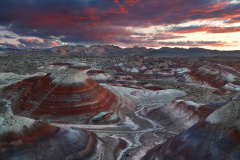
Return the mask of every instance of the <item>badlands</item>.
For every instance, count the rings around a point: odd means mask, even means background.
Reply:
[[[26,160],[39,159],[47,160],[60,159],[127,160],[147,159],[145,160],[160,159],[167,160],[171,159],[178,160],[207,159],[211,160],[222,159],[240,160],[240,59],[233,57],[220,57],[174,58],[165,58],[154,55],[97,56],[57,55],[2,55],[0,59],[0,159],[22,159]],[[84,50],[82,47],[75,50]]]

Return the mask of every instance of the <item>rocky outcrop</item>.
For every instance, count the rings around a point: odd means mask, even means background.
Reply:
[[[56,53],[61,55],[65,55],[70,53],[72,50],[73,49],[69,46],[67,45],[59,48],[55,48],[50,50],[52,53]]]
[[[93,45],[89,47],[88,54],[91,55],[95,55],[99,56],[103,55],[107,56],[105,55],[121,55],[125,54],[125,51],[121,48],[117,46],[109,45],[103,45],[105,46],[97,45]]]
[[[220,89],[223,88],[227,89],[229,87],[223,87],[225,86],[229,84],[229,85],[233,82],[239,81],[240,79],[240,73],[235,70],[234,69],[227,66],[219,65],[221,64],[216,64],[208,62],[208,63],[200,67],[196,67],[193,69],[192,69],[190,73],[186,74],[186,76],[184,76],[186,81],[190,83],[196,83],[198,84],[205,85]]]
[[[94,46],[90,46],[88,51],[90,51],[88,52],[92,55],[103,55],[105,52],[105,50],[103,46],[97,45],[92,45]]]
[[[95,80],[95,81],[100,83],[101,82],[114,82],[114,78],[110,75],[109,74],[104,72],[105,71],[92,69],[90,71],[89,69],[86,73],[91,79]]]
[[[86,47],[81,45],[78,45],[70,52],[77,53],[77,55],[88,55],[88,51]]]
[[[26,118],[10,115],[6,115],[0,114],[0,151],[1,159],[22,159],[26,160],[39,159],[49,160],[56,159],[98,159],[100,156],[104,159],[116,159],[118,153],[125,145],[124,141],[108,137],[100,138],[96,135],[90,132],[78,128],[58,127],[41,122]],[[102,153],[98,152],[99,147],[103,152]],[[111,141],[111,144],[107,143],[107,141]]]
[[[62,66],[55,71],[44,76],[38,76],[26,79],[14,84],[8,86],[3,89],[3,98],[11,101],[12,105],[11,109],[14,114],[41,120],[55,122],[63,122],[67,123],[70,121],[73,123],[111,123],[119,121],[121,116],[119,110],[125,107],[133,107],[133,104],[125,104],[126,100],[117,96],[101,86],[96,82],[88,77],[80,68],[84,66],[80,65],[73,65],[72,68],[67,68]],[[75,66],[78,69],[74,69]]]
[[[203,120],[217,108],[209,105],[199,104],[191,101],[179,100],[173,100],[170,104],[154,109],[148,111],[146,115],[151,119],[171,130],[179,132],[187,129],[192,126],[198,122]]]
[[[236,126],[231,128],[224,127],[216,125],[212,125],[206,122],[204,122],[195,125],[186,131],[175,137],[169,140],[161,146],[158,146],[148,152],[142,160],[162,159],[163,160],[172,159],[193,160],[191,159],[200,160],[206,160],[227,159],[236,160],[240,158],[240,152],[239,148],[240,142],[240,132],[239,127]]]
[[[151,50],[152,52],[152,49],[148,49],[145,47],[141,47],[135,46],[132,48],[126,48],[123,50],[127,53],[130,53],[138,55],[143,55],[148,54]]]
[[[239,124],[240,116],[240,100],[239,96],[234,97],[232,101],[219,109],[215,111],[206,118],[205,121],[200,122],[175,137],[170,139],[163,144],[155,147],[148,152],[143,158],[148,160],[155,159],[163,159],[161,160],[174,159],[191,160],[193,159],[198,160],[207,159],[205,160],[228,159],[235,160],[240,159],[240,152],[239,148],[240,144],[240,122]]]

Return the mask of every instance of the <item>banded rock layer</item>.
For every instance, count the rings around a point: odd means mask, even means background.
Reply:
[[[12,107],[11,107],[13,114],[28,117],[35,119],[49,120],[51,122],[66,123],[70,121],[73,123],[110,123],[118,121],[120,117],[119,110],[125,107],[133,107],[134,104],[122,98],[118,97],[111,92],[104,88],[94,81],[90,79],[81,71],[73,69],[64,69],[44,76],[38,76],[26,79],[17,83],[5,87],[2,92],[4,98],[12,102]]]
[[[184,131],[198,122],[203,120],[214,111],[218,107],[214,107],[209,105],[199,104],[191,101],[179,100],[173,100],[172,102],[164,106],[160,107],[150,110],[146,113],[146,116],[171,130],[178,131]]]
[[[6,115],[0,114],[0,155],[1,155],[0,159],[22,159],[26,160],[39,159],[49,160],[56,159],[60,160],[65,159],[104,159],[108,158],[115,159],[118,153],[125,145],[124,141],[118,139],[114,139],[109,137],[101,138],[90,132],[77,128],[56,127],[45,123],[26,118],[10,115]],[[98,147],[104,152],[97,152]],[[106,142],[111,141],[111,146]]]
[[[184,77],[186,81],[187,82],[195,84],[200,84],[204,86],[212,87],[217,89],[219,90],[214,93],[221,94],[222,94],[228,90],[233,91],[239,91],[239,86],[240,74],[237,69],[233,68],[229,66],[218,64],[216,64],[208,62],[208,63],[200,67],[193,67],[193,68],[190,73],[186,74]]]
[[[191,159],[200,160],[214,160],[218,159],[231,160],[236,160],[240,159],[240,115],[240,100],[239,95],[229,103],[218,109],[211,114],[203,121],[196,124],[190,128],[161,145],[156,146],[147,153],[143,158],[145,160],[157,159],[166,160],[170,159],[193,160]]]

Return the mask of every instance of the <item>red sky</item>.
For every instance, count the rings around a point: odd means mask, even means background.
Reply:
[[[163,46],[176,47],[198,47],[223,50],[233,50],[240,49],[240,42],[238,37],[240,37],[240,1],[236,0],[154,0],[91,0],[33,0],[29,1],[25,0],[21,1],[17,0],[0,0],[0,47],[31,48],[47,48],[65,44],[74,45],[80,44],[89,46],[95,44],[103,45],[108,44],[118,45],[122,47],[141,46],[158,48]]]

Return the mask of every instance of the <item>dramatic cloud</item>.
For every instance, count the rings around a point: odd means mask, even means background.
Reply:
[[[56,46],[60,46],[59,45],[57,42],[48,40],[41,41],[37,39],[31,39],[21,38],[23,39],[18,39],[19,44],[10,44],[6,42],[4,43],[0,43],[0,47],[5,48],[12,48],[27,49],[32,48],[36,49],[43,48],[51,48]]]
[[[231,24],[232,23],[236,23],[240,22],[240,15],[239,17],[233,18],[231,18],[231,19],[226,22]]]
[[[148,36],[148,40],[159,40],[174,39],[182,38],[185,36],[180,36],[171,34],[167,34],[159,33],[160,34],[155,34],[149,37]]]
[[[20,48],[20,46],[12,44],[10,44],[6,42],[4,43],[0,43],[0,47],[3,48]]]
[[[223,33],[236,32],[240,32],[240,27],[227,27],[229,28],[222,27],[218,27],[202,26],[191,26],[187,27],[175,27],[168,32],[172,33],[170,32],[179,33],[193,33],[200,32],[217,33]]]
[[[23,39],[18,39],[18,41],[19,41],[21,45],[19,46],[22,48],[49,48],[53,47],[58,46],[58,43],[54,41],[47,40],[41,41],[37,39],[31,39],[21,38]]]
[[[166,46],[192,46],[196,47],[203,46],[211,46],[215,47],[222,46],[235,46],[234,44],[230,44],[226,42],[218,41],[178,41],[176,42],[158,42],[159,45]]]
[[[53,44],[48,45],[44,42],[52,42],[58,40],[67,43],[91,45],[92,44],[121,44],[123,47],[129,45],[129,42],[141,45],[143,41],[150,46],[155,46],[159,41],[167,39],[181,39],[185,37],[184,33],[198,33],[196,32],[218,33],[239,32],[239,27],[233,24],[240,22],[240,3],[236,3],[231,0],[174,0],[170,1],[162,0],[150,0],[146,1],[140,0],[62,0],[29,0],[0,0],[0,26],[4,26],[6,31],[16,34],[16,42],[27,47],[42,47],[53,46]],[[204,25],[194,26],[178,26],[188,22],[200,22],[204,20],[217,21],[222,21],[229,26],[208,26]],[[23,37],[36,37],[32,42],[26,42],[18,39],[23,39]],[[14,39],[9,35],[5,34],[5,37],[1,36],[0,43],[7,39]],[[159,28],[163,28],[166,26],[171,26],[173,27],[163,29],[159,32]],[[37,42],[38,38],[42,40]],[[2,30],[0,33],[5,33]],[[157,29],[150,29],[155,27]]]
[[[1,38],[14,39],[18,37],[11,35],[0,35],[0,39]]]

